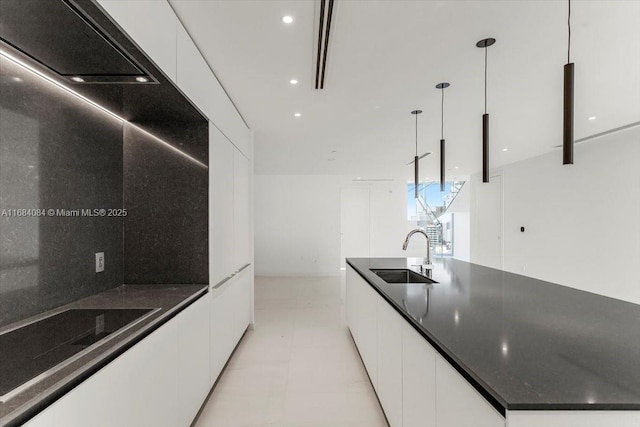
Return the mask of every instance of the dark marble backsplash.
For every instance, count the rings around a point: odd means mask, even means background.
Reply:
[[[145,123],[140,125],[156,134],[162,134],[167,141],[191,157],[187,158],[130,125],[124,127],[124,191],[127,214],[125,219],[124,250],[125,254],[124,281],[128,284],[208,284],[208,146],[208,124],[204,122]]]
[[[123,170],[122,123],[110,117],[27,71],[2,58],[0,66],[0,326],[92,294],[121,285],[123,280],[123,219],[116,217],[63,216],[62,212],[84,209],[115,209],[123,207]],[[95,252],[104,252],[106,269],[103,273],[95,274]],[[46,214],[39,212],[26,213],[21,209],[44,209]]]

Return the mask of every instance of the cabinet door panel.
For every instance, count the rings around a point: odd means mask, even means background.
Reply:
[[[378,357],[377,392],[390,427],[402,427],[402,400],[403,396],[402,377],[402,325],[404,321],[382,297],[378,296]]]
[[[436,361],[436,418],[438,427],[456,427],[460,426],[489,427],[505,427],[505,419],[441,356],[437,354]]]
[[[251,231],[252,227],[250,211],[251,207],[250,190],[250,166],[249,161],[239,150],[234,150],[233,164],[234,172],[233,186],[234,198],[233,202],[234,218],[233,228],[234,232],[234,266],[236,270],[251,262]]]
[[[209,229],[210,261],[210,284],[215,285],[235,272],[234,249],[234,156],[235,148],[221,132],[210,122],[209,127],[210,148],[209,153],[209,211],[210,225]]]
[[[403,417],[403,427],[436,427],[436,352],[426,340],[414,330],[405,320],[402,326],[402,347],[403,371],[402,375]]]
[[[359,347],[361,355],[373,386],[377,387],[377,371],[378,367],[377,360],[377,351],[378,347],[377,340],[377,294],[365,281],[358,276],[359,282],[358,281],[359,295],[357,296],[361,301],[359,326],[360,332],[360,343]]]
[[[210,364],[209,360],[210,356],[210,330],[210,308],[209,299],[205,297],[195,302],[176,317],[175,321],[178,326],[178,349],[179,353],[178,376],[179,380],[178,389],[178,396],[180,425],[190,425],[209,392],[210,388]]]
[[[211,331],[211,381],[215,382],[219,376],[230,355],[233,348],[234,333],[233,322],[232,290],[233,283],[228,282],[226,287],[220,292],[212,292]],[[235,277],[229,281],[234,281]]]

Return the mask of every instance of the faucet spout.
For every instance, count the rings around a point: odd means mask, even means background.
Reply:
[[[426,256],[425,260],[427,265],[431,265],[430,244],[429,235],[422,230],[420,229],[415,229],[410,231],[406,237],[402,247],[402,249],[406,251],[407,247],[408,247],[409,241],[414,234],[418,233],[424,235],[427,241],[427,245]]]

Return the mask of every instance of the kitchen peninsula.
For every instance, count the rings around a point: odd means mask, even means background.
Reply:
[[[519,427],[593,425],[640,426],[640,306],[515,274],[451,259],[437,260],[432,273],[433,284],[403,283],[388,283],[372,270],[414,269],[415,260],[402,258],[349,258],[347,262],[346,316],[350,330],[391,426],[420,424],[424,426],[475,425]]]

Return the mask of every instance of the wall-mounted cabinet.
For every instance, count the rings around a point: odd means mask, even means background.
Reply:
[[[218,127],[225,136],[249,159],[252,155],[251,131],[247,126],[231,100],[186,30],[166,0],[138,0],[134,1],[112,0],[98,0],[99,4],[111,17],[149,57],[178,87],[203,114]]]

